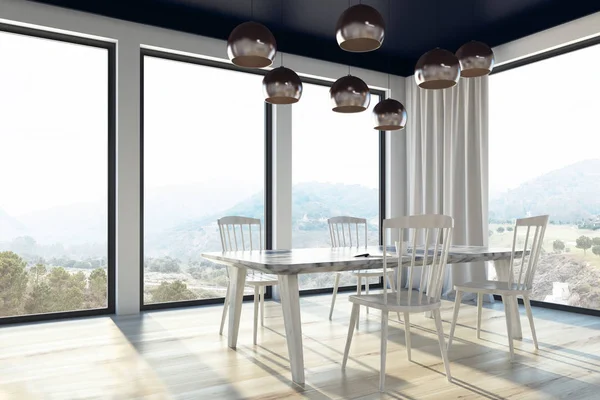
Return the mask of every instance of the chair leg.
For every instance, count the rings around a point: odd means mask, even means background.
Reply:
[[[222,315],[219,333],[221,335],[223,334],[224,324],[226,319],[229,303],[230,285],[228,281],[226,293],[224,301],[224,305]]]
[[[358,278],[357,289],[357,295],[359,296],[361,295],[362,287],[362,278],[360,275],[356,278]],[[360,308],[357,312],[356,324],[355,325],[357,331],[359,328],[360,312]]]
[[[405,339],[408,361],[411,361],[411,344],[410,323],[410,314],[407,312],[405,312],[404,315],[405,338]]]
[[[480,339],[480,335],[481,321],[482,315],[483,297],[483,293],[478,293],[477,296],[478,309],[477,314],[477,329],[476,334],[477,332],[477,338]]]
[[[261,284],[260,289],[260,314],[261,326],[264,326],[264,304],[265,298],[264,300],[265,294],[265,286],[262,286]]]
[[[350,321],[347,339],[344,352],[342,366],[342,370],[344,370],[346,366],[348,358],[350,348],[356,323],[358,318],[359,310],[360,305],[353,303]]]
[[[253,338],[253,342],[255,346],[257,343],[257,328],[258,324],[259,304],[259,286],[255,286],[254,289],[254,317]]]
[[[386,361],[388,334],[388,314],[389,314],[386,310],[382,310],[381,321],[381,339],[380,362],[380,383],[379,381],[380,388],[380,392],[385,392],[385,377]]]
[[[336,299],[341,274],[340,273],[336,273],[334,284],[332,299],[331,305],[330,309],[329,320],[332,320],[332,316]]]
[[[442,322],[439,308],[433,311],[436,327],[436,328],[438,334],[439,344],[447,378],[450,383],[452,379],[450,371],[450,365],[447,352],[447,348],[445,344]]]
[[[532,334],[532,336],[535,348],[537,350],[539,349],[537,339],[532,312],[529,297],[530,296],[524,295],[523,298],[527,314],[529,321]]]
[[[365,277],[365,294],[368,295],[369,293],[369,276]],[[369,314],[369,307],[366,307],[366,314]]]
[[[512,332],[512,326],[511,315],[509,306],[508,302],[509,296],[502,296],[502,301],[504,306],[508,337],[509,344],[510,356],[511,361],[513,361],[514,357],[514,350]]]
[[[393,278],[393,275],[389,275],[389,273],[387,278],[389,282],[390,287],[392,290],[392,292],[396,292],[395,282]],[[397,312],[398,321],[401,322],[400,312]]]
[[[450,349],[455,330],[456,322],[457,322],[458,314],[461,302],[462,294],[463,293],[457,290],[453,314],[453,318],[449,335],[448,345],[448,349]]]

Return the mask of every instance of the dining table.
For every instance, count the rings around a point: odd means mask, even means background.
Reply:
[[[206,259],[227,266],[229,275],[229,291],[230,295],[228,329],[228,347],[236,349],[238,336],[246,276],[249,269],[278,276],[281,306],[282,306],[291,373],[293,382],[301,385],[305,383],[304,361],[298,275],[303,274],[324,273],[383,268],[383,246],[367,247],[313,248],[292,249],[209,252],[201,254]],[[480,246],[451,246],[448,256],[447,264],[455,265],[476,262],[493,262],[496,272],[498,281],[508,281],[510,272],[511,249]],[[522,338],[521,327],[517,302],[510,298],[505,306],[512,322],[513,338],[518,339]],[[410,266],[412,257],[409,255],[397,256],[393,247],[386,247],[387,267]],[[417,252],[415,258],[422,260],[423,255]]]

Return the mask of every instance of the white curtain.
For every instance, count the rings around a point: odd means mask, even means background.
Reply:
[[[406,79],[408,121],[406,131],[406,166],[408,189],[406,202],[408,215],[434,213],[450,215],[454,218],[453,245],[487,245],[488,232],[488,76],[479,78],[461,79],[455,88],[443,90],[425,90],[418,87],[412,76]],[[447,269],[443,295],[450,297],[454,296],[453,284],[486,279],[486,269],[484,263],[452,265]],[[414,284],[418,285],[418,276],[416,276]]]

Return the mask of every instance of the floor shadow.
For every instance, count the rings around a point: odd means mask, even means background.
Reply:
[[[155,316],[156,312],[146,312],[137,316],[121,318],[117,317],[112,318],[116,325],[163,382],[173,396],[190,395],[194,398],[202,398],[202,392],[208,390],[214,391],[216,387],[222,387],[218,394],[228,398],[239,398],[243,397],[226,377],[225,373],[219,375],[218,370],[204,360],[200,354],[189,347],[184,342],[198,336],[198,331],[202,331],[200,318],[197,322],[193,322],[185,329],[170,329],[168,318],[164,319]],[[176,310],[170,310],[171,315],[178,312],[189,312],[189,309],[184,311]],[[222,349],[224,353],[223,356],[227,358],[226,349]]]
[[[521,356],[526,353],[532,354],[556,363],[562,363],[582,369],[582,373],[599,373],[596,362],[600,362],[600,356],[567,348],[563,346],[540,343],[540,350],[536,353],[532,342],[529,338],[521,341],[531,343],[532,352],[516,348],[515,363],[510,363],[507,337],[501,332],[488,332],[498,338],[498,341],[486,339],[473,341],[458,337],[454,338],[453,347],[456,351],[450,352],[451,364],[463,364],[469,368],[474,357],[492,360],[498,366],[500,372],[494,375],[523,387],[531,387],[535,384],[535,390],[550,397],[556,393],[556,384],[565,385],[570,388],[568,393],[598,393],[600,389],[599,385],[544,369],[543,361],[540,365],[530,365],[527,358]],[[411,335],[413,351],[413,363],[430,370],[439,373],[443,370],[442,362],[435,330],[411,323]],[[469,383],[464,377],[454,376],[453,384],[460,386],[480,397],[493,400],[502,399],[502,395],[493,392],[482,386]],[[387,340],[405,348],[404,329],[401,323],[392,324],[390,318],[390,325]],[[587,320],[579,318],[568,318],[564,321],[556,316],[557,311],[553,310],[554,315],[553,321],[567,324],[571,323],[577,326],[593,327],[599,322],[593,321],[594,317],[587,316]],[[419,362],[416,358],[414,348],[440,358],[440,363],[433,366],[427,366]],[[452,353],[458,354],[462,353],[461,346],[470,350],[471,357],[452,359]],[[487,304],[485,308],[503,312],[503,304]],[[366,367],[357,357],[353,357],[351,349],[350,361]],[[388,391],[388,395],[394,393],[400,398],[406,398],[399,388],[400,392]],[[461,325],[474,331],[475,327]],[[445,325],[446,344],[448,330]],[[486,341],[494,346],[485,346]],[[379,336],[379,332],[370,332]],[[355,336],[353,342],[359,338]],[[496,346],[503,346],[499,350]],[[536,317],[536,309],[533,316]],[[504,361],[509,364],[503,365]]]

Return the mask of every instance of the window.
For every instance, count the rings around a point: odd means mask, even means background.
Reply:
[[[241,215],[262,219],[264,244],[266,239],[264,219],[265,155],[265,104],[261,95],[262,76],[255,74],[197,64],[195,60],[153,53],[143,56],[143,209],[144,238],[143,247],[143,305],[220,298],[225,296],[228,280],[226,268],[205,260],[200,254],[209,251],[222,251],[217,219],[229,215]]]
[[[491,245],[507,247],[512,243],[512,226],[516,218],[533,215],[550,214],[550,220],[543,244],[544,252],[540,257],[535,277],[533,291],[534,300],[595,309],[600,309],[600,190],[600,174],[600,137],[597,133],[597,93],[600,89],[600,77],[595,74],[586,74],[585,79],[576,80],[572,74],[564,73],[579,65],[594,65],[596,59],[600,61],[600,46],[595,45],[492,75],[490,81],[490,170],[489,241]]]
[[[355,114],[340,114],[332,111],[329,94],[329,86],[305,83],[302,100],[292,107],[292,171],[292,220],[292,248],[321,247],[331,246],[327,221],[328,217],[344,215],[366,218],[368,222],[368,243],[375,246],[380,243],[379,234],[380,216],[379,212],[380,186],[380,132],[373,129],[371,115],[373,107],[379,102],[379,95],[372,92],[369,110]],[[333,286],[334,274],[302,274],[300,278],[300,289],[313,289]],[[356,284],[349,273],[344,273],[339,286]]]
[[[2,114],[0,121],[0,174],[2,181],[0,196],[0,320],[5,321],[47,319],[68,312],[83,314],[105,313],[113,310],[114,271],[113,256],[114,221],[113,134],[114,123],[113,90],[114,47],[110,44],[3,25],[0,34],[2,57],[0,64],[0,107]]]

